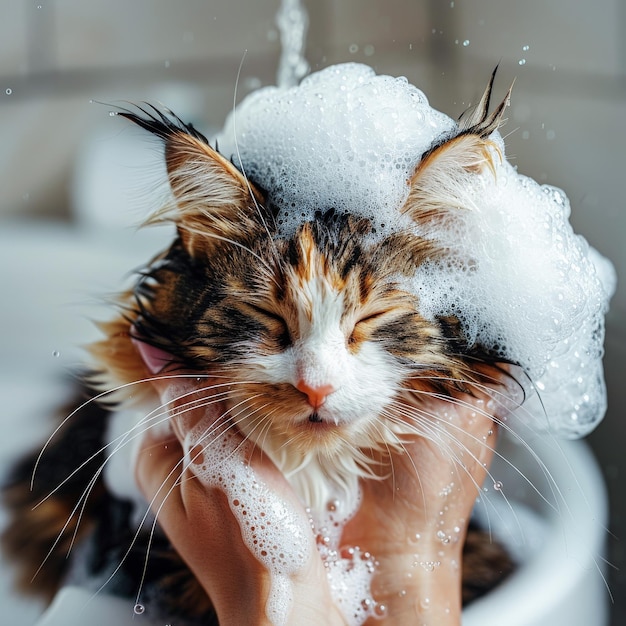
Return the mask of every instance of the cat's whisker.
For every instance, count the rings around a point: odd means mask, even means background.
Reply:
[[[531,487],[531,488],[546,504],[556,511],[559,512],[559,502],[565,502],[564,494],[558,493],[558,487],[555,480],[544,463],[520,433],[509,425],[505,420],[484,409],[478,409],[470,402],[446,395],[428,392],[427,395],[439,401],[445,401],[473,411],[492,420],[500,428],[504,430],[519,444],[526,450],[545,476],[552,493],[553,501],[540,491],[537,487],[522,471],[496,450],[495,454]],[[502,407],[508,411],[509,397],[502,393],[485,385],[481,391],[488,393],[501,393]],[[525,410],[521,405],[516,411]],[[554,441],[558,447],[558,442]],[[453,425],[452,427],[460,428]]]
[[[225,392],[210,397],[212,401],[198,406],[199,399],[189,403],[188,406],[178,406],[175,414],[166,409],[166,404],[161,404],[151,411],[127,431],[111,440],[88,457],[41,499],[32,507],[35,509],[45,502],[94,459],[109,448],[113,449],[101,466],[100,471],[113,456],[117,452],[152,428],[168,422],[171,417],[175,417],[189,410],[203,407],[221,401],[221,396],[227,396],[233,392]]]
[[[77,414],[91,404],[100,401],[104,401],[108,397],[118,392],[132,387],[138,385],[151,383],[156,378],[162,380],[177,379],[184,378],[188,379],[193,378],[209,378],[209,375],[197,374],[168,374],[155,377],[145,378],[114,386],[95,395],[80,404],[67,415],[53,431],[41,448],[35,461],[31,475],[30,487],[31,491],[33,488],[36,474],[43,455],[53,440],[68,422]]]
[[[526,482],[535,493],[551,508],[557,512],[561,512],[560,504],[567,500],[559,490],[554,479],[548,469],[533,450],[523,439],[519,439],[546,477],[547,483],[552,493],[551,501],[521,470],[495,448],[489,447],[496,456],[507,465]],[[422,428],[427,428],[431,420],[441,421],[441,416],[425,414],[425,421],[416,414],[405,416],[415,421],[420,419]],[[499,494],[505,501],[509,510],[513,513],[521,535],[524,535],[513,506],[501,488]],[[467,436],[466,431],[460,426],[451,422],[440,422],[448,428],[458,431],[460,435]],[[486,500],[480,485],[476,485],[485,508],[487,500]],[[486,475],[495,485],[498,481],[489,469]],[[481,443],[478,439],[474,437],[475,443]],[[452,435],[444,429],[448,437]],[[458,442],[457,437],[451,437]],[[485,512],[490,517],[486,507]],[[411,407],[414,411],[416,407]],[[499,517],[502,514],[498,512]],[[485,441],[482,445],[486,445]]]
[[[115,446],[113,450],[95,472],[80,496],[53,544],[34,575],[37,576],[61,540],[73,518],[78,512],[78,517],[68,548],[68,555],[74,545],[88,498],[107,464],[117,451],[137,438],[141,436],[156,424],[146,424],[158,418],[158,424],[170,420],[171,412],[161,411],[166,405],[162,405],[152,411],[137,424],[130,429],[107,444],[85,461],[39,502],[34,508],[40,505],[47,500],[86,465],[109,447]],[[207,399],[205,407],[220,400]],[[199,404],[191,402],[191,408],[197,409]]]
[[[390,470],[393,492],[395,497],[396,487],[396,475],[394,462],[394,458],[391,447],[387,440],[381,431],[381,427],[389,431],[392,436],[397,436],[385,421],[377,420],[373,426],[379,434],[379,441],[384,442],[386,452],[390,461]],[[415,476],[418,482],[422,496],[422,504],[425,509],[426,502],[421,479],[419,472],[412,457],[408,452],[401,441],[400,446],[406,458],[412,467]],[[381,412],[381,417],[392,418],[388,421],[393,421],[392,414],[385,411]]]
[[[258,395],[249,397],[244,397],[244,399],[226,410],[222,415],[218,421],[219,422],[228,424],[226,430],[232,428],[237,430],[237,417],[242,414],[247,415],[246,404],[261,396],[259,393]],[[214,435],[215,431],[215,421],[202,433],[197,438],[197,443],[206,447],[211,445],[211,444],[218,439],[214,439],[210,443],[206,443],[206,440]]]
[[[154,518],[150,530],[142,572],[136,596],[136,603],[139,603],[147,572],[150,550],[161,510],[174,489],[178,487],[183,479],[184,474],[194,462],[198,460],[202,454],[205,447],[209,447],[227,432],[230,428],[234,428],[232,421],[232,417],[227,419],[226,415],[230,411],[225,411],[197,440],[203,446],[185,463],[185,456],[179,461],[165,479],[150,503],[134,537],[131,545],[123,557],[124,561],[128,557],[133,545],[137,541],[140,531],[162,490],[165,485],[169,481],[176,471],[180,469],[180,474],[168,491],[164,495],[161,503],[154,513]],[[100,591],[104,588],[122,566],[121,562],[109,579],[101,586]],[[214,436],[220,426],[225,428],[210,441],[206,441],[209,435]]]
[[[168,474],[149,503],[141,519],[137,524],[137,528],[126,550],[120,559],[118,564],[107,578],[96,591],[96,594],[102,592],[118,573],[129,556],[138,540],[142,529],[150,516],[153,507],[162,494],[163,489],[167,483],[180,470],[185,460],[181,459],[172,469]],[[162,502],[154,513],[154,518],[150,529],[142,573],[139,583],[136,599],[138,604],[143,589],[150,551],[156,529],[159,514],[167,499],[172,492],[178,485],[180,480],[180,476],[178,476],[163,498]]]
[[[33,575],[30,582],[34,581],[42,570],[49,559],[53,554],[55,552],[56,548],[62,540],[72,520],[81,506],[85,492],[91,489],[92,482],[95,482],[96,476],[89,481],[87,489],[83,491],[77,502],[68,516],[65,522],[54,541],[51,545],[48,551]],[[99,475],[98,471],[96,474]]]
[[[33,507],[36,508],[45,502],[86,465],[108,447],[117,441],[121,440],[113,451],[104,461],[94,473],[68,516],[66,521],[34,575],[33,580],[39,574],[63,537],[74,516],[78,513],[78,516],[67,551],[67,556],[69,556],[76,539],[87,502],[91,493],[107,464],[115,453],[129,441],[123,441],[128,435],[128,431],[103,447],[84,462]],[[142,436],[145,431],[134,435],[131,439]]]
[[[122,556],[119,563],[107,579],[102,584],[96,592],[101,592],[120,570],[138,540],[140,533],[156,503],[161,497],[163,498],[160,504],[154,512],[154,519],[151,525],[141,578],[137,595],[137,601],[138,603],[142,592],[147,570],[149,555],[160,512],[162,508],[174,489],[178,487],[186,470],[190,467],[190,465],[197,456],[193,456],[187,464],[184,456],[179,460],[167,475],[148,504],[146,510],[138,524],[137,529],[126,551]],[[231,427],[223,414],[220,418],[213,422],[211,427],[214,433],[217,431],[218,426],[226,426],[224,432]],[[163,495],[163,487],[176,475],[174,482],[167,492]],[[202,454],[201,450],[197,455]],[[218,440],[217,436],[214,441]]]
[[[480,459],[473,451],[447,428],[458,430],[462,435],[467,436],[475,443],[487,448],[493,453],[493,448],[484,441],[473,435],[469,435],[463,428],[449,422],[445,422],[438,416],[429,411],[424,411],[421,407],[411,406],[402,403],[398,403],[395,408],[403,419],[396,423],[405,423],[404,420],[411,420],[408,425],[417,428],[415,433],[437,445],[439,449],[445,451],[453,461],[467,473],[465,464],[455,449],[460,451],[462,457],[466,451],[471,460],[480,464]],[[480,486],[474,481],[475,486],[480,490]],[[395,419],[392,415],[389,419]]]

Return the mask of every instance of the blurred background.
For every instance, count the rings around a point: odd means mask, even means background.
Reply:
[[[81,361],[78,345],[94,335],[88,317],[99,317],[101,295],[118,290],[124,277],[169,238],[165,232],[135,233],[134,227],[150,207],[144,196],[161,174],[157,149],[120,119],[110,118],[108,103],[161,101],[207,134],[220,128],[233,103],[261,85],[274,84],[281,45],[275,21],[279,0],[111,0],[87,3],[76,0],[0,0],[0,374],[1,417],[0,460],[3,466],[25,446],[42,440],[45,407],[63,398],[62,377]],[[626,276],[626,214],[623,188],[626,134],[626,4],[621,0],[381,0],[308,0],[309,24],[306,55],[313,71],[345,60],[367,63],[383,74],[404,75],[426,93],[432,105],[455,118],[481,94],[492,68],[500,62],[495,98],[503,96],[511,80],[516,79],[505,135],[508,157],[524,174],[564,189],[571,201],[573,227],[615,264],[619,276]],[[626,624],[626,493],[621,481],[626,479],[626,420],[626,287],[620,280],[607,320],[605,364],[610,406],[605,420],[588,439],[604,474],[610,497],[610,526],[607,535],[610,586],[614,596],[612,624]],[[20,604],[22,624],[31,624],[41,607],[31,602]],[[6,588],[9,571],[2,565],[2,583]]]

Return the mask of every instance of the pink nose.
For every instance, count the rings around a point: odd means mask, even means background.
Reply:
[[[332,394],[336,390],[331,384],[312,387],[302,380],[300,380],[296,385],[296,389],[297,389],[308,397],[308,403],[315,409],[319,408],[325,401],[328,395]]]

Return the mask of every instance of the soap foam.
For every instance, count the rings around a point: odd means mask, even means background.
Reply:
[[[297,88],[266,87],[248,96],[230,116],[218,140],[220,151],[240,165],[248,176],[268,191],[274,204],[281,209],[279,219],[284,234],[290,234],[317,209],[335,208],[344,211],[358,212],[390,227],[401,219],[396,209],[407,194],[406,179],[434,138],[454,127],[453,120],[429,107],[425,94],[403,79],[376,75],[370,67],[358,64],[334,66],[305,78]]]
[[[374,556],[357,546],[349,547],[341,546],[341,537],[345,526],[361,506],[361,496],[359,492],[351,501],[352,506],[347,506],[345,502],[339,499],[331,499],[324,510],[310,512],[312,529],[317,539],[317,547],[324,564],[333,601],[340,610],[349,626],[360,626],[370,617],[383,617],[387,608],[372,597],[371,584],[378,565]]]
[[[218,435],[207,438],[207,434],[215,431],[215,417],[208,415],[187,433],[185,441],[186,464],[203,484],[223,491],[227,497],[230,508],[240,527],[244,543],[257,560],[266,567],[271,577],[271,586],[266,608],[267,617],[274,626],[286,625],[293,598],[291,577],[306,566],[311,555],[308,546],[310,539],[310,530],[295,510],[262,482],[256,475],[245,459],[246,445],[242,445],[240,437],[230,429]],[[201,462],[197,452],[197,445],[201,445]]]
[[[246,461],[245,456],[251,445],[242,443],[239,435],[231,429],[218,434],[206,435],[215,432],[216,415],[208,407],[206,417],[190,429],[183,416],[180,423],[187,432],[184,444],[185,464],[204,485],[221,490],[225,494],[232,512],[241,530],[243,541],[255,558],[266,567],[271,577],[271,586],[265,613],[273,626],[281,626],[287,623],[293,597],[291,577],[307,565],[311,556],[308,546],[312,538],[316,539],[318,550],[324,564],[333,600],[344,616],[349,626],[360,626],[371,616],[382,616],[386,608],[371,597],[371,584],[377,565],[372,555],[355,547],[345,549],[345,554],[340,552],[340,540],[345,525],[360,507],[360,497],[354,497],[352,509],[346,510],[339,500],[330,502],[324,512],[309,512],[309,525],[305,523],[301,515],[260,480]],[[166,398],[180,395],[180,386],[175,394],[169,389]]]
[[[412,225],[416,233],[439,242],[451,251],[447,261],[420,267],[407,287],[419,296],[421,313],[427,317],[456,314],[470,344],[478,344],[522,366],[541,398],[526,404],[520,422],[567,437],[583,437],[602,419],[607,404],[601,363],[605,314],[615,283],[614,268],[573,231],[569,222],[570,205],[562,191],[519,175],[505,159],[504,144],[498,132],[492,136],[503,156],[494,176],[487,171],[467,182],[458,215],[444,222],[445,227],[425,232]],[[430,107],[424,94],[405,79],[378,75],[364,64],[335,65],[306,77],[298,87],[267,87],[249,95],[229,117],[219,139],[220,152],[231,157],[251,179],[267,191],[269,201],[277,207],[281,236],[290,236],[301,222],[312,219],[315,211],[333,208],[373,219],[378,238],[407,225],[399,210],[408,196],[408,181],[423,154],[435,140],[455,130],[455,121]]]

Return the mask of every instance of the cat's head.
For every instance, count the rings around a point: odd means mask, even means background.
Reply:
[[[133,291],[124,295],[124,315],[102,327],[108,337],[91,350],[106,373],[103,379],[109,387],[158,376],[163,371],[208,375],[207,393],[222,402],[225,417],[276,457],[289,457],[295,466],[311,457],[332,459],[353,458],[359,466],[361,451],[395,445],[402,434],[415,428],[406,415],[407,402],[419,402],[419,393],[445,394],[479,380],[483,374],[473,364],[482,360],[477,353],[469,354],[456,320],[449,318],[426,319],[420,314],[418,297],[402,288],[403,278],[414,273],[415,269],[447,252],[409,228],[396,230],[383,237],[371,237],[371,220],[323,207],[290,235],[282,234],[265,193],[191,127],[172,115],[122,111],[123,115],[163,139],[173,202],[153,220],[173,220],[179,234],[169,249],[154,260],[142,274]],[[498,153],[488,138],[500,121],[505,104],[487,116],[490,86],[475,114],[460,124],[455,135],[443,138],[425,154],[410,181],[408,198],[401,210],[409,219],[426,224],[461,208],[461,199],[451,200],[463,178],[490,168]]]

